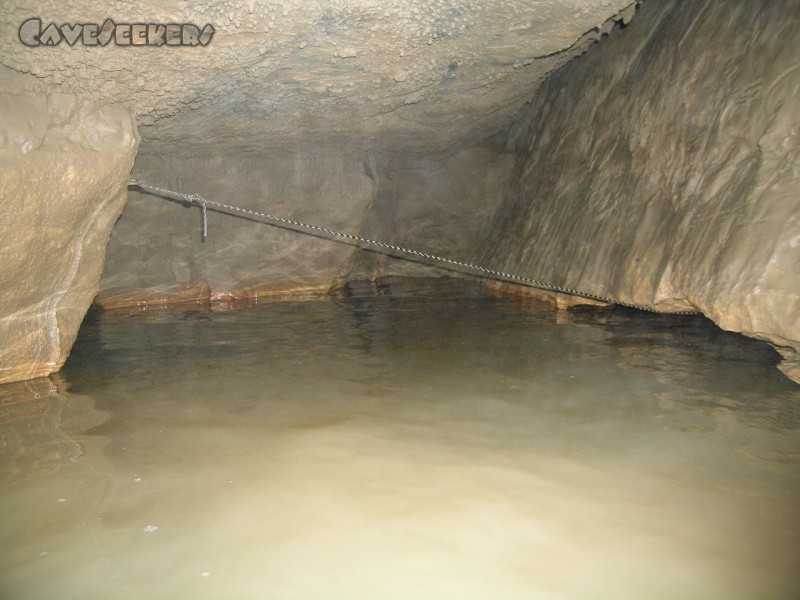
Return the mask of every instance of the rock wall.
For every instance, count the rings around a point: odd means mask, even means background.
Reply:
[[[105,272],[96,302],[106,308],[141,304],[168,303],[192,300],[219,301],[249,299],[280,293],[328,290],[357,249],[351,245],[333,242],[244,219],[208,212],[206,241],[202,241],[201,210],[147,194],[132,191],[130,201],[111,238]],[[250,154],[240,155],[226,154],[193,158],[144,155],[137,159],[134,176],[144,182],[186,193],[197,193],[209,199],[357,234],[372,202],[376,186],[368,156],[322,149],[318,153],[292,157]]]
[[[317,152],[278,156],[252,153],[196,158],[144,155],[137,158],[134,177],[162,187],[246,208],[387,242],[461,258],[470,255],[485,224],[501,201],[499,191],[509,174],[512,156],[495,145],[463,149],[452,154],[413,156],[320,147]],[[209,211],[207,239],[201,240],[201,211],[148,194],[133,192],[124,213],[112,234],[97,303],[105,308],[186,301],[226,301],[308,291],[325,291],[352,278],[374,278],[385,274],[431,275],[430,268],[359,250],[354,246]]]
[[[24,92],[0,95],[0,279],[0,383],[46,375],[58,369],[66,359],[84,315],[98,289],[107,242],[114,223],[123,208],[127,195],[126,184],[140,140],[129,110],[118,106],[100,106],[71,95],[44,92],[32,79],[4,71],[0,73],[0,89]]]
[[[389,155],[378,162],[379,188],[362,231],[366,237],[461,261],[469,259],[485,233],[486,226],[502,201],[502,190],[510,174],[514,156],[505,150],[505,137],[499,136],[478,145],[456,150],[449,154],[431,156],[405,155]],[[384,254],[363,252],[354,256],[355,261],[347,277],[373,279],[385,275],[420,276],[453,275],[436,263],[437,270],[418,262],[394,259]]]
[[[666,310],[697,308],[724,328],[773,342],[785,356],[784,372],[800,382],[800,197],[800,3],[793,0],[762,2],[731,0],[686,3],[666,0],[644,2],[629,27],[551,75],[515,123],[511,137],[517,159],[503,204],[480,251],[480,261],[580,290]]]

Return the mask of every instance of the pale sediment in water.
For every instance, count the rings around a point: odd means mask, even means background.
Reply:
[[[800,588],[800,391],[773,368],[778,357],[766,344],[721,331],[701,317],[652,315],[619,309],[551,310],[507,298],[488,298],[480,285],[451,282],[400,282],[351,290],[315,301],[270,303],[229,312],[200,307],[183,310],[93,314],[86,322],[60,380],[0,387],[0,515],[0,596],[11,598],[564,598],[796,598]]]

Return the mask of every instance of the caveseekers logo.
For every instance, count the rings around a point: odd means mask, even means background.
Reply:
[[[93,23],[85,24],[66,24],[59,26],[52,23],[43,28],[41,20],[37,18],[31,18],[22,23],[18,32],[20,41],[27,46],[33,47],[42,46],[57,46],[63,41],[71,47],[78,43],[84,46],[105,46],[112,42],[119,46],[206,46],[211,40],[215,31],[212,25],[207,24],[202,29],[192,24],[116,24],[110,19],[106,19],[101,26]]]

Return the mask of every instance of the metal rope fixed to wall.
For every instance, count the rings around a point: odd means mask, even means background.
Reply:
[[[344,240],[362,249],[365,245],[392,257],[391,251],[407,256],[422,259],[465,270],[474,275],[495,280],[519,284],[533,288],[576,296],[649,312],[663,314],[699,314],[693,311],[683,311],[675,312],[663,311],[647,306],[618,300],[609,297],[564,287],[533,278],[501,271],[401,246],[338,231],[325,227],[277,216],[207,199],[195,193],[187,194],[155,186],[136,180],[130,180],[127,187],[137,189],[149,194],[175,200],[190,206],[195,205],[202,210],[202,240],[207,237],[207,211],[209,210],[233,216],[243,216],[270,225],[286,228],[297,233],[313,235],[332,240]],[[434,264],[429,266],[438,267]]]

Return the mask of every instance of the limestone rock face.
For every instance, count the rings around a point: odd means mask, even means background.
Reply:
[[[252,154],[186,159],[139,157],[134,172],[135,178],[185,193],[198,193],[205,198],[373,239],[461,259],[470,257],[501,197],[498,192],[509,175],[512,156],[490,148],[469,148],[456,154],[413,158],[321,149],[320,155],[281,157]],[[436,275],[429,267],[360,250],[355,245],[307,235],[249,220],[208,212],[208,237],[202,242],[201,210],[132,190],[127,207],[112,233],[97,303],[105,308],[190,301],[228,301],[311,291],[325,291],[352,278],[374,278],[384,275]]]
[[[486,226],[502,201],[501,191],[510,174],[514,156],[495,144],[488,143],[437,156],[391,156],[378,162],[379,188],[362,230],[366,237],[459,261],[472,259],[476,247],[486,233]],[[437,270],[432,269],[429,261],[398,260],[385,254],[362,252],[355,255],[347,277],[372,279],[385,275],[420,276],[453,275],[455,271],[442,269],[442,263],[435,263]]]
[[[571,288],[667,310],[697,308],[724,328],[773,342],[785,355],[784,372],[800,382],[796,351],[800,348],[800,61],[800,3],[784,0],[772,2],[646,2],[628,28],[553,74],[537,93],[512,130],[512,143],[518,156],[504,203],[483,246],[480,260]]]
[[[114,223],[123,208],[127,195],[126,184],[140,140],[129,110],[118,106],[100,106],[74,96],[58,93],[31,95],[2,93],[0,101],[0,285],[0,383],[42,376],[57,370],[65,361],[86,311],[96,294],[103,266],[104,250]],[[18,77],[3,72],[2,89],[25,89],[26,84],[6,85]]]
[[[202,240],[201,210],[132,190],[128,206],[114,231],[97,301],[103,308],[194,300],[223,301],[257,298],[278,293],[328,290],[357,249],[351,245],[336,243],[242,218],[207,212],[207,238]],[[376,184],[367,158],[330,151],[294,158],[247,155],[207,157],[193,160],[143,157],[137,160],[135,177],[184,193],[198,193],[208,199],[313,224],[318,224],[356,235],[373,201]]]

